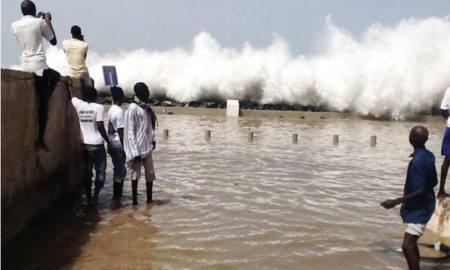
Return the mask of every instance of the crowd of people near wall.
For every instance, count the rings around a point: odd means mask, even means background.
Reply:
[[[157,118],[148,104],[150,93],[146,84],[141,82],[135,83],[134,92],[139,101],[130,103],[126,111],[122,106],[124,99],[124,91],[119,87],[111,87],[113,103],[108,112],[108,131],[104,127],[104,107],[96,103],[97,93],[85,63],[89,46],[85,41],[80,27],[75,25],[71,29],[72,38],[62,42],[70,68],[70,77],[81,79],[83,99],[72,97],[72,103],[78,114],[82,140],[83,177],[88,204],[95,204],[106,179],[107,151],[111,156],[113,167],[113,198],[122,197],[124,180],[127,174],[127,167],[130,171],[133,205],[137,204],[137,189],[142,167],[144,167],[147,192],[147,203],[152,203],[152,193],[155,176],[152,153],[156,145],[154,132]],[[436,199],[434,188],[438,184],[435,163],[435,157],[425,146],[428,139],[428,130],[422,126],[415,126],[410,133],[409,140],[414,149],[408,168],[403,196],[393,200],[387,200],[380,204],[383,208],[390,209],[401,203],[401,215],[406,227],[402,249],[410,269],[420,269],[420,255],[416,241],[422,236],[435,208]],[[23,17],[12,24],[11,29],[23,50],[22,57],[23,71],[35,73],[38,104],[39,126],[38,146],[47,149],[44,139],[49,99],[60,77],[58,72],[47,66],[43,45],[44,38],[52,45],[57,45],[57,39],[52,24],[52,17],[50,13],[36,13],[36,6],[32,1],[24,0],[21,5]],[[450,88],[446,91],[441,107],[442,116],[447,120],[447,126],[445,130],[441,154],[445,157],[441,169],[440,187],[436,198],[441,199],[446,198],[445,184],[450,162]],[[92,184],[93,170],[95,170],[94,192],[92,197]]]
[[[123,186],[128,166],[131,176],[133,205],[137,205],[137,189],[142,167],[144,167],[147,192],[147,203],[152,203],[152,193],[155,176],[152,153],[156,146],[154,131],[157,119],[155,114],[148,104],[150,93],[146,84],[139,82],[134,86],[134,92],[139,101],[131,103],[126,111],[122,106],[124,99],[124,91],[119,87],[111,87],[111,93],[114,103],[108,111],[108,132],[104,124],[104,107],[96,103],[97,91],[94,87],[94,81],[90,78],[88,69],[86,65],[86,59],[89,47],[85,41],[80,27],[74,24],[70,31],[73,38],[62,41],[62,46],[67,58],[70,67],[69,90],[72,84],[70,77],[80,79],[82,87],[82,98],[73,97],[70,90],[72,103],[78,115],[82,140],[83,179],[88,205],[95,204],[106,179],[107,151],[111,156],[114,168],[113,179],[113,197],[117,199],[123,195]],[[53,46],[57,45],[57,39],[52,24],[52,15],[48,13],[37,12],[36,5],[31,1],[26,0],[21,3],[23,17],[12,24],[11,30],[22,47],[22,57],[23,71],[34,73],[36,79],[37,103],[39,119],[37,146],[48,151],[45,139],[45,130],[48,118],[47,112],[50,98],[61,76],[59,72],[52,69],[47,65],[43,42],[44,38]],[[92,195],[92,177],[95,169],[94,191]]]

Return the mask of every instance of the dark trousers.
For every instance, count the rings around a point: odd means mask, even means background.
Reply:
[[[48,118],[48,112],[49,102],[52,94],[60,78],[60,74],[58,72],[51,69],[47,69],[43,71],[43,76],[35,76],[36,90],[36,94],[38,113],[38,144],[44,144],[44,140],[45,130]]]
[[[91,188],[92,184],[93,169],[95,168],[96,173],[95,182],[95,187],[99,187],[99,188],[103,187],[105,180],[107,160],[105,148],[103,144],[99,145],[95,145],[83,144],[82,146],[83,162],[83,176],[84,184],[86,188]]]
[[[126,175],[127,172],[125,162],[126,164],[126,158],[124,150],[122,146],[118,146],[113,144],[111,148],[112,148],[110,154],[114,168],[113,169],[114,172],[113,177],[113,181],[116,182],[120,183],[121,182],[125,179]]]

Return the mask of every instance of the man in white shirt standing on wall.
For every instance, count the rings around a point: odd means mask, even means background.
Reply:
[[[124,98],[124,92],[122,88],[118,87],[111,87],[111,95],[113,100],[113,104],[110,108],[108,112],[109,125],[108,126],[108,134],[111,144],[111,149],[110,153],[112,161],[114,167],[113,169],[114,173],[113,178],[113,198],[117,199],[122,196],[124,179],[125,179],[127,171],[125,166],[126,158],[123,145],[124,143],[124,110],[121,106],[123,102]]]
[[[91,80],[85,61],[89,47],[88,44],[84,41],[84,37],[82,34],[81,27],[74,25],[71,29],[72,39],[66,40],[62,42],[64,53],[65,51],[70,67],[70,76],[73,78],[78,78],[81,80],[82,86],[93,86],[92,78]]]
[[[157,120],[155,114],[149,106],[148,101],[150,94],[148,87],[143,83],[137,83],[134,87],[134,92],[141,102],[138,104],[132,101],[125,113],[124,138],[124,147],[126,155],[126,159],[127,165],[131,170],[133,205],[137,205],[137,188],[141,173],[141,167],[144,167],[147,192],[147,203],[152,203],[152,198],[153,182],[155,179],[155,173],[153,163],[152,152],[155,148],[156,144],[154,134],[155,125]]]
[[[445,191],[445,184],[448,172],[450,165],[450,111],[450,87],[446,91],[440,107],[441,111],[441,115],[447,120],[446,127],[444,133],[441,151],[441,155],[445,157],[441,168],[440,183],[440,187],[437,195],[437,199],[441,199],[448,196]]]
[[[72,99],[72,103],[78,114],[82,137],[83,139],[82,149],[83,165],[83,177],[88,204],[91,204],[92,171],[94,167],[96,172],[94,194],[92,202],[95,205],[97,201],[100,191],[104,184],[107,164],[106,155],[104,144],[105,140],[110,150],[110,142],[105,129],[103,120],[104,108],[102,105],[95,103],[97,96],[97,92],[95,88],[91,87],[82,87],[82,93],[84,101],[74,97]]]
[[[43,46],[43,37],[53,45],[57,45],[57,39],[52,24],[52,17],[50,13],[40,13],[36,15],[36,5],[31,1],[26,0],[21,3],[21,9],[24,16],[19,20],[12,24],[11,29],[22,48],[22,57],[23,71],[35,73],[36,77],[36,82],[38,115],[39,123],[38,140],[37,145],[46,148],[44,141],[45,130],[48,117],[47,114],[50,97],[60,78],[60,74],[54,70],[48,67]]]

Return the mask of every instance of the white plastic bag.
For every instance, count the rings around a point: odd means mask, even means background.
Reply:
[[[434,232],[437,236],[446,238],[450,236],[450,198],[446,198],[444,199],[436,201],[436,207],[434,212],[430,220],[427,225],[427,228]]]

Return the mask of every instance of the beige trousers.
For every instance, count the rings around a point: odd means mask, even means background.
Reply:
[[[146,183],[154,181],[156,179],[155,174],[153,162],[152,153],[150,153],[146,158],[140,159],[134,159],[132,164],[131,167],[131,179],[132,181],[136,181],[140,179],[141,173],[141,167],[144,167]]]
[[[82,86],[87,87],[93,87],[94,85],[94,80],[90,78],[90,76],[88,72],[81,72],[83,73],[78,73],[74,75],[71,75],[72,78],[76,78],[80,79]]]

